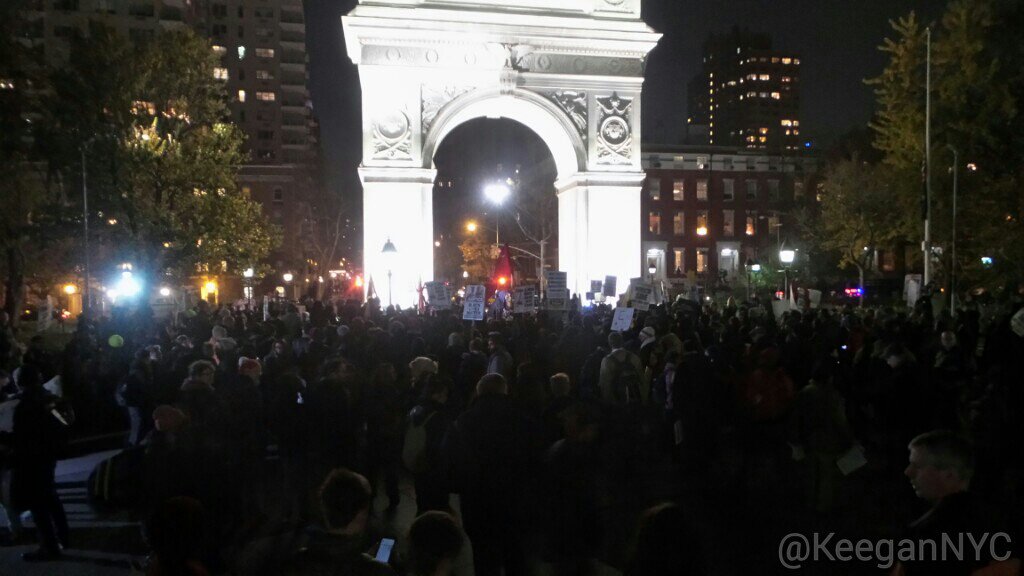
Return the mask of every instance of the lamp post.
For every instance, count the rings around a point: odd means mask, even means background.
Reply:
[[[294,280],[294,276],[291,272],[287,272],[283,274],[282,278],[286,284],[287,288],[286,292],[286,296],[290,301],[292,298],[293,289],[292,286],[292,281]]]
[[[784,272],[784,293],[787,298],[789,297],[789,271],[790,265],[795,261],[795,251],[791,249],[783,249],[785,248],[779,250],[779,261],[783,264]]]
[[[486,186],[484,190],[485,197],[499,208],[510,195],[512,191],[507,183],[493,183]],[[496,213],[496,244],[500,244],[500,215]]]
[[[956,271],[957,262],[956,258],[957,218],[958,174],[958,165],[959,161],[958,150],[951,145],[947,144],[947,148],[953,153],[953,193],[952,216],[951,253],[951,261],[950,272],[951,276],[950,299],[950,312],[954,318],[957,314],[956,302],[957,296]]]
[[[389,307],[393,305],[392,296],[392,274],[393,258],[397,253],[397,249],[390,239],[389,236],[381,251],[387,267],[388,285],[388,301]]]
[[[245,280],[246,288],[248,304],[251,310],[252,304],[253,290],[252,281],[254,274],[254,270],[251,266],[243,271],[243,277]]]
[[[84,247],[85,254],[84,261],[83,304],[83,308],[82,312],[87,318],[90,311],[90,300],[91,296],[90,285],[90,259],[89,236],[88,195],[87,179],[86,156],[86,147],[91,141],[83,144],[80,149],[83,204],[83,225]]]

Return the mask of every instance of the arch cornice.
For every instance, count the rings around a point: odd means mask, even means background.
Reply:
[[[555,161],[559,179],[567,178],[578,172],[585,170],[587,165],[587,147],[572,121],[556,104],[543,96],[530,90],[517,87],[510,90],[500,88],[478,89],[458,97],[446,104],[438,114],[425,138],[423,149],[423,168],[429,169],[434,167],[434,154],[438,146],[451,131],[466,122],[478,118],[505,118],[519,122],[537,133],[548,147]]]

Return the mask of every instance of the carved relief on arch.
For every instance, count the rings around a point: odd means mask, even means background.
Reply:
[[[616,165],[630,164],[632,160],[633,138],[630,117],[633,102],[633,98],[620,97],[616,92],[609,96],[595,99],[598,105],[597,146],[597,164]]]
[[[424,84],[421,89],[422,130],[425,137],[429,133],[438,114],[443,107],[457,98],[474,90],[474,86],[462,86],[435,84]]]
[[[381,114],[374,119],[372,127],[372,146],[373,150],[372,159],[377,160],[413,160],[412,149],[413,138],[412,121],[407,111],[402,109],[395,109],[388,112]]]
[[[589,118],[587,95],[586,91],[568,90],[560,90],[543,94],[552,101],[569,117],[583,141],[587,142],[587,130]]]

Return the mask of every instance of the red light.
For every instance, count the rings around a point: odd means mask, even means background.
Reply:
[[[775,294],[776,298],[780,300],[784,299],[784,297],[785,295],[783,291],[777,291]]]
[[[357,276],[355,280],[355,286],[357,287],[361,287],[364,285],[363,280],[361,276]]]
[[[498,284],[502,286],[506,285],[508,281],[506,277],[499,277],[498,282]]]

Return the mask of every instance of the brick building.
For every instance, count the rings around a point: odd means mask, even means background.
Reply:
[[[697,280],[703,286],[732,281],[744,274],[747,263],[772,261],[786,237],[796,238],[791,213],[794,208],[815,197],[819,161],[814,157],[759,153],[743,148],[683,146],[645,149],[642,163],[647,175],[642,198],[643,251],[646,256],[645,271],[652,267],[656,269],[655,277],[677,287]]]

